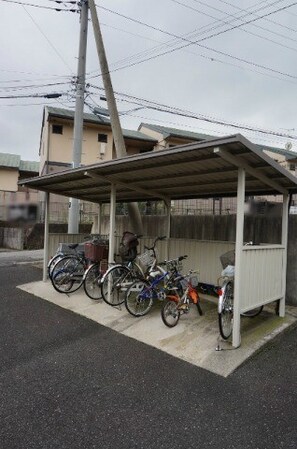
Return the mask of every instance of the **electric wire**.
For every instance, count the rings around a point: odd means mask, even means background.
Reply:
[[[66,9],[50,7],[51,6],[39,5],[30,3],[22,2],[15,0],[0,0],[0,1],[8,3],[20,5],[25,6],[33,7],[43,9],[51,10],[59,12],[61,11],[66,12],[77,12],[77,9]]]
[[[27,10],[25,6],[22,7],[30,18],[33,23],[42,35],[46,40],[47,42],[59,58],[65,65],[72,74],[74,73],[72,69],[68,63],[62,55],[58,50],[52,43],[40,26],[38,24],[31,14]]]
[[[100,7],[110,12],[142,25],[149,28],[183,41],[186,41],[187,43],[174,48],[143,59],[142,60],[138,60],[111,70],[110,69],[110,73],[125,69],[151,60],[169,54],[187,47],[191,45],[197,45],[200,47],[216,53],[220,55],[226,56],[249,65],[269,71],[293,79],[297,79],[297,76],[280,71],[245,59],[240,57],[237,57],[202,44],[200,42],[207,39],[206,37],[196,41],[192,41],[185,38],[181,36],[175,35],[176,34],[161,29],[132,18],[121,14],[104,7]],[[97,74],[96,75],[90,76],[89,79],[92,79],[102,75]],[[245,22],[237,26],[242,26],[247,22]],[[225,32],[230,30],[225,30],[219,33]],[[293,6],[291,5],[286,6],[287,8]],[[258,18],[252,20],[259,20]],[[293,3],[297,5],[297,2]]]
[[[293,51],[297,52],[297,48],[291,47],[285,44],[267,37],[243,28],[240,28],[240,31],[257,37],[261,39],[275,44]],[[189,5],[183,3],[178,0],[169,0],[172,2],[180,5],[186,8],[194,11],[198,13],[218,20],[222,23],[227,25],[230,23],[222,19],[218,19],[215,17],[202,11],[192,7]],[[250,25],[262,30],[283,38],[287,39],[294,42],[297,42],[297,39],[291,38],[282,34],[261,26],[251,23]],[[205,3],[198,0],[193,0],[199,3],[226,15],[228,17],[232,17],[238,20],[243,20],[240,18],[238,18],[233,14],[228,13],[218,8],[215,8]],[[248,11],[241,8],[238,8],[242,11]],[[249,14],[255,15],[253,12]]]
[[[163,112],[180,116],[190,118],[220,125],[225,126],[229,126],[233,128],[246,130],[251,131],[255,131],[263,134],[270,135],[278,137],[282,137],[297,140],[297,135],[292,135],[288,133],[283,133],[275,131],[270,130],[266,130],[253,126],[238,123],[234,122],[230,122],[200,113],[196,113],[185,109],[179,108],[148,100],[127,94],[121,93],[114,91],[115,94],[118,101],[127,101],[128,103],[146,107],[147,109],[151,109],[156,111]],[[90,87],[100,90],[104,91],[104,89],[96,86],[90,85]]]
[[[294,28],[288,26],[276,21],[267,18],[263,18],[264,21],[271,23],[292,32],[297,33],[297,30]],[[217,0],[222,3],[230,6],[239,11],[247,11],[247,10],[229,2],[225,0]],[[251,12],[252,15],[257,15],[253,12]],[[273,30],[265,29],[270,32]],[[288,37],[284,36],[282,37],[286,37],[287,39],[291,39]],[[193,0],[195,1],[197,0]]]

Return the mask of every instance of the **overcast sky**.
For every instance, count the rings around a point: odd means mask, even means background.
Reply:
[[[112,13],[97,7],[114,88],[118,92],[189,111],[207,118],[290,135],[297,136],[296,108],[297,74],[297,2],[286,0],[253,1],[219,0],[103,0],[97,0],[97,5],[110,9]],[[79,14],[32,7],[23,5],[27,3],[54,8],[58,6],[53,0],[10,0],[16,3],[0,0],[1,14],[1,44],[0,87],[1,97],[55,93],[65,93],[59,101],[36,98],[0,98],[1,152],[19,154],[25,160],[38,160],[39,142],[44,104],[74,109],[74,91],[71,82],[76,73],[79,32]],[[252,141],[284,148],[289,139],[231,128],[204,121],[167,114],[148,109],[133,111],[135,105],[120,101],[117,106],[120,112],[129,112],[122,116],[122,127],[136,129],[142,121],[222,136],[240,132]],[[92,85],[88,89],[86,112],[96,104],[107,107],[99,98],[101,92],[95,87],[102,87],[101,77],[92,77],[100,72],[93,36],[92,25],[89,21],[87,64],[88,82]],[[77,6],[65,2],[60,8],[67,9]],[[297,151],[297,140],[291,139],[292,149]],[[294,5],[277,13],[273,12],[290,5]],[[200,41],[189,46],[190,41]]]

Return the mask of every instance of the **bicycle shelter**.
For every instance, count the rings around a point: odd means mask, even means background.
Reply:
[[[170,236],[170,200],[237,196],[236,240],[235,244],[236,270],[232,346],[240,347],[240,317],[241,313],[277,300],[280,300],[279,315],[284,317],[285,311],[287,244],[289,196],[297,192],[297,179],[243,136],[238,135],[204,141],[153,152],[139,154],[56,173],[20,181],[19,184],[46,192],[44,274],[45,280],[48,255],[49,225],[49,194],[53,193],[92,202],[99,204],[110,203],[109,263],[112,261],[115,247],[115,218],[116,202],[122,202],[156,200],[164,200],[167,207],[167,235]],[[281,194],[283,199],[281,244],[266,244],[254,246],[244,246],[244,208],[245,196],[270,195]]]

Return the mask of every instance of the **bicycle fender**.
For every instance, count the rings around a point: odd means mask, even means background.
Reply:
[[[227,283],[224,283],[222,287],[220,288],[220,292],[221,294],[219,295],[218,304],[218,313],[221,314],[222,312],[223,300],[225,295],[225,291],[227,286]]]

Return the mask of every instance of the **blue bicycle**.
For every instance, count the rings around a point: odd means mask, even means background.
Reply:
[[[138,279],[133,282],[128,289],[125,298],[125,304],[126,308],[131,315],[138,317],[146,315],[150,310],[153,304],[154,300],[158,299],[158,300],[163,301],[166,297],[169,291],[176,289],[182,289],[177,280],[181,278],[179,272],[181,261],[187,258],[187,256],[181,256],[175,259],[161,263],[160,265],[166,265],[166,271],[162,272],[157,270],[150,273],[149,279],[141,278]]]

